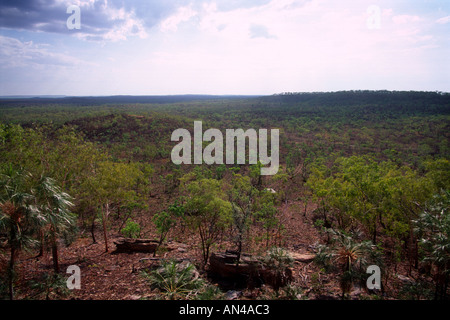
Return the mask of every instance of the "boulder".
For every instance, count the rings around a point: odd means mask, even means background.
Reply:
[[[239,264],[237,264],[237,254],[228,251],[224,253],[212,253],[209,259],[209,272],[217,276],[227,278],[241,276],[249,276],[257,270],[256,265],[258,261],[250,256],[251,255],[241,254],[241,258]]]
[[[246,254],[241,254],[241,258],[239,264],[237,264],[237,254],[233,252],[227,251],[228,252],[216,253],[212,253],[209,260],[209,271],[210,275],[221,278],[234,283],[243,284],[247,286],[257,286],[264,283],[277,289],[289,283],[293,277],[293,272],[291,268],[287,268],[284,270],[275,270],[263,264],[259,258]]]

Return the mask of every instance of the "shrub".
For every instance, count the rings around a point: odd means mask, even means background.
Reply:
[[[267,275],[264,277],[266,281],[270,279],[270,285],[276,290],[288,284],[292,279],[292,273],[291,266],[293,268],[294,260],[290,254],[285,250],[281,248],[274,247],[268,251],[266,256],[261,259],[261,262],[263,266],[268,272],[271,275]]]
[[[141,228],[139,224],[135,222],[130,219],[128,219],[125,226],[121,231],[122,235],[123,235],[126,237],[135,239],[140,237],[141,232]]]
[[[434,268],[433,274],[435,285],[435,299],[445,299],[447,295],[447,290],[450,279],[450,192],[447,191],[442,194],[435,195],[420,215],[418,220],[414,221],[416,227],[415,231],[420,237],[419,244],[423,254],[423,261],[431,264]]]
[[[32,280],[29,282],[30,288],[36,290],[36,296],[39,298],[45,298],[47,300],[55,299],[59,299],[66,296],[70,293],[69,289],[67,287],[66,281],[64,277],[58,274],[54,274],[44,273],[38,281]]]

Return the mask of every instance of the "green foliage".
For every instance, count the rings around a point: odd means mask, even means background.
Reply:
[[[138,195],[135,189],[137,183],[143,179],[143,174],[138,165],[134,163],[129,163],[113,162],[114,161],[102,161],[97,163],[95,168],[94,174],[85,181],[85,190],[90,194],[86,196],[95,208],[99,208],[101,212],[105,245],[105,251],[108,252],[107,228],[108,218],[110,214],[110,208],[112,205],[121,206],[131,203],[135,203],[138,199]]]
[[[67,296],[70,294],[70,290],[67,287],[66,280],[61,274],[55,274],[43,273],[39,280],[32,280],[29,282],[30,288],[36,291],[34,297],[37,297],[38,299],[53,300],[58,300]]]
[[[37,243],[34,236],[39,229],[45,225],[45,220],[40,214],[38,208],[34,205],[35,199],[29,187],[29,180],[31,176],[22,170],[16,171],[12,166],[8,166],[0,174],[0,233],[6,234],[7,243],[10,249],[10,258],[7,270],[9,297],[12,301],[14,297],[14,282],[16,278],[16,272],[15,268],[19,251],[23,249],[28,249]]]
[[[281,273],[287,268],[293,267],[294,261],[292,257],[285,249],[277,247],[272,247],[262,259],[262,263],[266,266],[272,269],[276,270]]]
[[[279,220],[277,216],[277,209],[275,205],[275,199],[274,195],[264,189],[260,194],[256,202],[254,216],[257,222],[261,223],[266,232],[266,247],[269,247],[270,235],[271,230],[275,228],[275,227],[279,225]]]
[[[143,173],[135,163],[127,163],[108,161],[101,161],[103,162],[98,162],[95,168],[95,173],[88,182],[90,184],[94,197],[98,200],[99,204],[105,204],[108,202],[125,203],[136,200],[136,193],[134,187],[139,179],[142,179]]]
[[[319,228],[317,229],[322,229],[324,226],[324,220],[320,219],[318,219],[314,221],[314,227]]]
[[[204,265],[206,265],[209,257],[209,253],[211,246],[219,240],[221,234],[226,227],[229,226],[232,220],[232,207],[229,201],[225,200],[221,182],[214,179],[202,179],[198,181],[193,181],[188,184],[186,188],[189,195],[186,202],[185,207],[189,223],[192,229],[198,231],[201,241],[202,252]]]
[[[185,209],[183,205],[178,203],[178,201],[175,201],[173,204],[169,205],[168,210],[171,215],[175,217],[180,218],[184,217],[185,211]]]
[[[198,273],[195,268],[195,266],[189,263],[185,265],[180,264],[175,261],[165,261],[160,268],[149,272],[144,272],[144,276],[148,278],[153,289],[158,288],[165,297],[171,300],[184,298],[193,291],[200,289],[203,285],[203,281],[198,278]]]
[[[5,233],[10,250],[10,260],[8,268],[10,299],[14,299],[13,284],[15,277],[15,265],[19,251],[23,249],[30,249],[40,241],[42,246],[43,237],[48,237],[52,247],[54,268],[56,273],[58,272],[58,254],[57,239],[74,230],[75,220],[70,211],[72,198],[59,187],[54,179],[42,176],[38,181],[29,173],[22,170],[15,170],[11,164],[5,167],[0,174],[0,233]]]
[[[32,182],[30,181],[33,176],[21,169],[16,170],[11,166],[5,168],[0,174],[0,231],[7,234],[8,245],[13,249],[19,250],[23,248],[31,248],[36,242],[33,236],[40,227],[44,226],[46,222],[43,216],[40,215],[39,209],[35,204],[36,199],[31,189]]]
[[[192,299],[197,300],[221,300],[225,299],[225,295],[217,286],[213,285],[203,285],[196,293],[192,298]]]
[[[162,244],[170,230],[175,226],[176,222],[172,214],[165,211],[161,211],[163,212],[157,213],[155,214],[152,219],[154,224],[155,224],[156,229],[160,236],[159,243],[158,247]],[[178,213],[178,208],[174,208],[172,205],[171,209]],[[156,255],[156,251],[155,249],[154,255]]]
[[[445,220],[434,207],[443,208],[431,199],[434,194],[444,194],[450,183],[449,95],[435,92],[348,91],[331,93],[290,93],[258,98],[217,98],[206,101],[197,97],[162,97],[156,98],[124,97],[105,98],[0,100],[0,167],[3,172],[0,208],[0,227],[9,248],[30,249],[39,243],[52,243],[53,238],[68,238],[72,235],[74,215],[70,211],[76,212],[81,223],[92,223],[93,241],[97,212],[101,214],[106,241],[108,216],[116,213],[122,224],[144,208],[154,190],[167,192],[163,197],[177,197],[177,201],[165,210],[171,219],[198,232],[205,262],[211,248],[223,239],[230,240],[240,248],[248,242],[251,228],[263,228],[255,238],[265,237],[267,249],[274,231],[282,227],[278,212],[280,201],[305,200],[305,218],[309,199],[318,205],[315,226],[321,228],[332,226],[345,230],[364,230],[364,236],[357,239],[382,239],[394,246],[394,259],[400,262],[414,253],[416,241],[420,239],[419,252],[425,263],[434,265],[433,274],[438,287],[445,283],[447,254]],[[170,136],[174,129],[192,127],[192,119],[205,119],[205,126],[220,128],[280,128],[280,157],[281,161],[279,173],[273,177],[261,177],[259,165],[176,166],[170,163]],[[62,198],[39,195],[37,185],[45,182],[42,177],[52,177]],[[265,183],[278,191],[275,195],[262,191]],[[348,282],[353,279],[353,274],[343,274],[342,278]],[[411,295],[426,297],[425,292]],[[159,230],[166,230],[161,220]],[[75,206],[66,206],[64,202],[71,202]],[[73,199],[66,198],[64,194],[72,195]],[[121,218],[122,208],[127,212]]]
[[[220,180],[223,178],[227,170],[227,168],[225,164],[222,164],[215,167],[215,179]]]
[[[281,287],[286,286],[291,280],[292,276],[291,269],[294,264],[294,260],[292,257],[285,249],[277,247],[273,247],[269,249],[265,256],[261,258],[260,262],[265,270],[269,270],[272,274],[273,282],[271,284],[277,292]]]
[[[425,203],[429,196],[432,189],[429,179],[420,176],[408,167],[404,166],[400,167],[390,161],[378,163],[371,158],[354,156],[349,158],[338,158],[330,170],[323,166],[314,167],[308,181],[308,185],[313,190],[314,198],[322,205],[322,210],[330,212],[337,222],[337,226],[344,229],[350,225],[355,220],[359,221],[371,234],[374,242],[380,229],[389,235],[394,236],[400,239],[408,235],[410,231],[411,220],[417,216],[420,209],[419,205]]]
[[[446,289],[450,279],[450,192],[447,191],[442,194],[435,195],[431,201],[427,205],[424,211],[420,214],[419,219],[415,220],[416,232],[420,238],[420,244],[423,254],[423,261],[431,263],[435,268],[436,298],[445,298],[446,294]]]
[[[418,279],[420,280],[407,283],[402,286],[399,292],[399,298],[405,300],[429,300],[433,298],[433,290],[429,283],[425,281]]]
[[[71,210],[74,206],[72,197],[61,189],[55,180],[49,177],[41,177],[35,189],[36,199],[40,207],[40,213],[45,216],[46,221],[50,224],[50,231],[53,237],[64,236],[75,231],[76,217],[72,214]]]
[[[340,231],[330,229],[326,230],[332,235],[330,245],[319,245],[315,261],[321,266],[323,266],[329,271],[335,271],[339,272],[340,283],[343,296],[349,292],[353,283],[357,281],[362,281],[367,278],[366,269],[368,265],[375,265],[382,266],[381,256],[378,250],[371,241],[357,241],[352,236]]]
[[[434,184],[437,190],[437,191],[444,190],[448,190],[450,186],[450,161],[447,159],[438,159],[434,160],[429,160],[425,162],[425,166],[427,173],[427,175]]]
[[[175,225],[175,221],[172,217],[171,214],[165,211],[163,211],[155,214],[152,219],[159,234],[165,234]]]
[[[136,222],[129,218],[126,223],[124,227],[121,231],[122,235],[123,235],[128,238],[131,238],[136,239],[140,237],[141,233],[141,229],[140,225]]]
[[[233,227],[235,232],[233,239],[237,247],[237,263],[239,263],[243,245],[247,239],[248,231],[250,227],[251,219],[254,209],[257,194],[257,190],[252,186],[250,178],[237,174],[233,174],[232,181],[232,186],[228,190],[228,198],[232,206]]]

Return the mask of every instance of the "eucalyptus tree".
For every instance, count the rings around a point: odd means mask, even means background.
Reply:
[[[136,202],[137,195],[136,190],[138,182],[143,179],[143,173],[135,163],[124,163],[109,161],[99,162],[93,172],[93,175],[85,181],[85,189],[89,194],[90,203],[98,208],[101,213],[105,246],[105,252],[109,252],[108,243],[108,236],[107,232],[108,218],[111,212],[111,205],[120,206],[132,202]]]
[[[190,182],[186,187],[188,194],[187,200],[185,206],[188,222],[192,229],[198,231],[201,241],[202,254],[204,266],[207,264],[211,246],[218,242],[224,229],[231,224],[232,218],[232,207],[230,202],[225,197],[222,182],[214,179],[201,179]]]
[[[228,198],[231,204],[232,212],[233,224],[236,234],[234,237],[234,241],[237,247],[237,255],[236,264],[239,264],[241,254],[243,246],[247,239],[251,221],[254,211],[254,204],[258,191],[252,184],[251,178],[247,176],[243,176],[239,174],[234,174],[231,183],[231,187],[228,191]]]

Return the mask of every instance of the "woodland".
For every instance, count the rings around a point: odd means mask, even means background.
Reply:
[[[341,91],[316,93],[289,92],[267,96],[206,96],[202,95],[29,98],[0,99],[0,299],[37,300],[417,300],[449,300],[450,269],[450,93],[437,92],[391,91]],[[192,132],[194,121],[202,121],[204,129],[279,129],[279,170],[275,175],[261,176],[261,163],[177,165],[171,162],[172,132],[181,127]],[[367,287],[368,266],[377,266],[381,272],[379,286]],[[80,269],[80,288],[69,289],[70,265]]]

